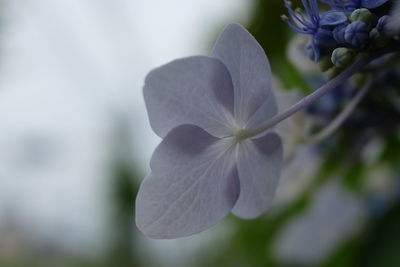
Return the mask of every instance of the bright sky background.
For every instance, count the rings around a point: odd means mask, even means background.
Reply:
[[[142,172],[146,172],[151,153],[159,141],[149,127],[142,97],[142,86],[146,73],[151,69],[176,58],[197,54],[207,54],[214,35],[227,23],[248,21],[252,9],[250,0],[107,0],[73,0],[63,1],[41,0],[4,1],[2,10],[0,78],[0,230],[11,226],[25,229],[29,238],[51,243],[55,237],[68,250],[81,251],[82,246],[93,247],[107,237],[102,234],[107,227],[109,170],[111,145],[115,127],[115,115],[122,115],[134,124],[132,140],[136,163]]]

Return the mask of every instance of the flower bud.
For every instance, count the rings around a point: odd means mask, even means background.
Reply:
[[[377,29],[378,28],[373,28],[370,32],[369,37],[371,41],[372,46],[376,48],[376,47],[380,47],[380,48],[384,47],[388,44],[389,40],[381,35]]]
[[[366,45],[368,41],[369,37],[369,30],[367,24],[361,21],[355,21],[348,25],[345,30],[345,38],[346,42],[356,47],[362,47]]]
[[[344,24],[338,25],[338,26],[334,28],[333,32],[333,36],[336,41],[341,44],[346,43],[345,38],[345,33],[346,27],[350,24],[346,23]]]
[[[332,53],[331,58],[332,63],[337,67],[342,68],[347,66],[351,64],[353,61],[355,57],[355,53],[354,50],[348,48],[342,47],[338,47],[340,48],[336,48]]]
[[[327,29],[319,28],[314,35],[314,39],[317,44],[324,46],[336,46],[337,44],[336,40],[334,39],[333,34],[331,29]]]
[[[369,38],[374,41],[378,40],[381,36],[379,32],[376,28],[374,28],[370,31],[369,36]]]
[[[328,57],[323,57],[323,59],[322,57],[318,63],[318,66],[322,72],[324,72],[330,69],[333,65],[333,64],[330,58]]]
[[[359,21],[363,22],[368,25],[369,25],[372,19],[372,14],[368,9],[364,8],[360,8],[353,11],[349,18],[351,22]]]
[[[331,79],[335,77],[341,73],[341,72],[345,69],[341,68],[335,66],[331,68],[330,68],[328,72],[326,72],[326,75],[327,79]]]
[[[396,36],[396,32],[392,30],[394,28],[392,27],[391,26],[391,22],[392,18],[388,15],[386,15],[379,18],[376,28],[381,35],[389,38],[394,36],[395,34]]]

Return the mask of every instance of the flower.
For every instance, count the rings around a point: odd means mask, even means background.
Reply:
[[[332,31],[334,27],[347,21],[347,17],[342,11],[330,11],[319,14],[317,0],[302,0],[302,2],[307,18],[298,10],[293,10],[290,0],[285,0],[285,5],[288,10],[291,20],[285,16],[283,17],[291,28],[296,31],[303,34],[311,35],[312,37],[309,47],[310,56],[314,61],[318,61],[320,57],[320,46],[334,46],[338,43],[334,39]]]
[[[279,136],[270,129],[264,133],[253,136],[248,132],[276,114],[276,104],[271,88],[271,72],[267,57],[258,42],[241,25],[233,24],[226,27],[217,41],[210,56],[195,56],[176,60],[151,71],[145,79],[144,96],[151,126],[156,133],[164,139],[153,154],[150,164],[151,171],[141,184],[136,201],[136,223],[139,229],[149,237],[158,239],[183,237],[200,232],[212,226],[230,212],[242,218],[254,218],[263,213],[270,204],[277,186],[282,162],[282,145]]]

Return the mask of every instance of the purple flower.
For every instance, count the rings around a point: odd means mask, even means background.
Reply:
[[[276,114],[276,104],[271,89],[271,71],[266,55],[255,39],[240,25],[233,24],[228,26],[221,34],[213,49],[211,56],[196,56],[176,60],[151,71],[146,78],[144,89],[144,96],[152,128],[163,140],[154,153],[150,163],[151,171],[141,184],[136,202],[136,223],[139,229],[151,238],[176,238],[191,235],[202,231],[214,225],[231,211],[237,216],[244,218],[253,218],[259,216],[268,208],[275,192],[282,163],[282,146],[279,136],[270,130],[253,137],[245,134],[250,130]]]
[[[310,35],[313,36],[308,46],[311,58],[316,62],[320,57],[320,46],[335,46],[337,43],[333,36],[332,30],[336,26],[346,22],[348,17],[343,12],[337,11],[330,11],[319,14],[317,0],[301,0],[304,8],[305,16],[301,11],[293,9],[290,0],[285,0],[285,5],[289,12],[290,20],[285,15],[284,17],[290,27],[299,33]]]

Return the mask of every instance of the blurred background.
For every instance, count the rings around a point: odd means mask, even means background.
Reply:
[[[379,104],[387,109],[376,108],[376,102],[367,102],[358,114],[367,114],[371,110],[386,110],[381,116],[388,121],[377,130],[368,125],[358,124],[364,117],[356,117],[335,136],[317,145],[298,145],[298,139],[310,128],[321,126],[338,105],[334,96],[322,99],[320,105],[295,116],[279,126],[285,144],[285,164],[274,205],[264,216],[255,220],[241,220],[230,215],[210,230],[191,237],[174,240],[153,241],[143,236],[134,226],[134,201],[139,183],[147,173],[152,152],[160,140],[150,129],[142,95],[142,84],[148,71],[173,59],[198,54],[208,54],[218,34],[225,25],[235,22],[245,25],[266,50],[275,76],[274,87],[281,108],[288,106],[323,81],[311,62],[304,58],[302,47],[304,39],[296,38],[279,16],[285,12],[282,1],[262,0],[132,0],[74,0],[66,1],[36,0],[0,0],[0,266],[147,266],[151,267],[212,266],[400,266],[400,159],[399,100],[393,104],[397,113],[389,111],[384,98]],[[399,72],[390,72],[394,95],[399,99]],[[320,109],[330,107],[329,112]]]

